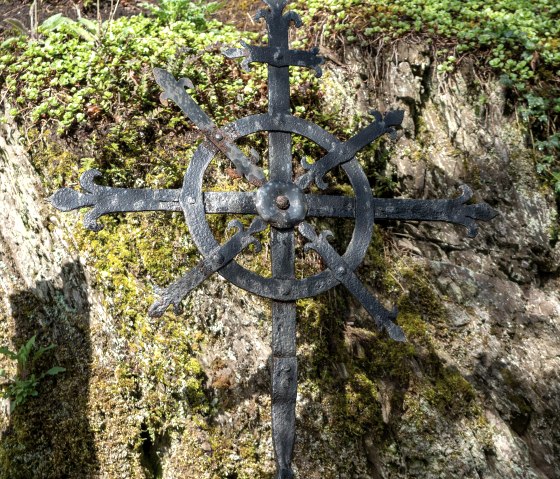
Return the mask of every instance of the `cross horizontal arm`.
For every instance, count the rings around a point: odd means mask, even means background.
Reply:
[[[229,241],[214,250],[205,258],[198,263],[196,267],[166,288],[156,292],[162,297],[150,307],[148,314],[153,317],[160,317],[167,309],[170,305],[174,305],[176,314],[179,314],[180,305],[182,300],[196,287],[200,284],[212,274],[216,272],[229,263],[239,254],[251,244],[255,244],[255,251],[259,252],[261,248],[260,242],[255,238],[252,235],[264,229],[267,225],[259,218],[255,218],[247,230],[239,221],[235,220],[229,223],[228,228],[235,228],[238,230]]]
[[[460,185],[461,195],[457,198],[442,200],[386,199],[374,199],[375,219],[415,220],[420,221],[436,221],[453,223],[462,225],[467,228],[469,237],[476,236],[478,229],[476,221],[489,221],[499,213],[486,203],[470,204],[465,204],[474,194],[468,185]]]
[[[258,214],[255,203],[256,197],[256,193],[250,192],[204,192],[205,213],[210,214]],[[329,217],[354,218],[354,206],[355,198],[347,196],[337,196],[309,194],[304,196],[308,206],[307,215],[313,217]]]
[[[391,313],[383,307],[369,292],[360,281],[344,260],[334,249],[326,239],[333,234],[327,230],[317,235],[312,226],[303,221],[298,228],[299,232],[310,241],[303,247],[306,249],[313,249],[320,255],[327,266],[332,272],[336,279],[341,283],[354,295],[375,321],[378,329],[385,329],[392,339],[402,342],[406,340],[404,333],[400,327],[393,322],[396,317],[396,308]]]
[[[317,77],[322,76],[322,71],[320,65],[324,63],[324,59],[318,55],[320,49],[316,48],[308,51],[288,49],[280,47],[260,46],[249,46],[245,42],[241,42],[244,48],[227,48],[223,50],[224,55],[229,58],[236,58],[245,57],[242,63],[243,68],[248,71],[250,63],[265,63],[277,67],[295,66],[313,68]]]
[[[180,190],[162,189],[164,190],[134,189],[107,187],[95,184],[94,179],[102,174],[98,170],[92,169],[83,173],[80,179],[80,184],[85,194],[69,188],[63,188],[54,193],[49,200],[54,207],[62,211],[69,211],[80,208],[93,207],[84,217],[84,226],[88,229],[99,232],[104,226],[97,222],[98,218],[109,213],[122,212],[161,211],[181,211],[179,200]]]
[[[435,221],[459,224],[467,228],[469,237],[474,237],[477,233],[477,226],[476,221],[488,221],[495,217],[498,213],[486,203],[470,204],[465,204],[472,196],[472,191],[467,185],[462,185],[460,189],[462,193],[458,198],[443,200],[421,200],[394,198],[373,198],[373,212],[375,220]],[[255,193],[205,192],[204,197],[206,213],[257,214],[255,203]],[[308,194],[305,197],[308,207],[307,217],[324,217],[355,218],[355,198],[350,196],[340,196]]]
[[[209,141],[233,162],[240,175],[245,177],[248,182],[257,186],[264,184],[265,178],[263,170],[252,161],[234,144],[233,140],[227,137],[226,133],[218,128],[208,116],[200,107],[185,91],[185,87],[194,88],[192,82],[188,79],[184,78],[177,80],[168,71],[158,68],[154,68],[154,76],[157,82],[164,91],[161,96],[162,100],[170,99],[178,105],[181,109],[196,125],[206,136]]]
[[[314,182],[320,189],[326,189],[327,185],[323,179],[324,175],[333,168],[349,161],[362,149],[383,135],[388,134],[395,136],[395,127],[401,125],[404,115],[404,110],[395,110],[387,112],[383,117],[378,111],[371,112],[375,118],[373,122],[354,136],[345,142],[339,143],[326,155],[313,164],[307,163],[305,159],[302,160],[302,166],[308,171],[296,180],[297,185],[301,188],[306,188]]]

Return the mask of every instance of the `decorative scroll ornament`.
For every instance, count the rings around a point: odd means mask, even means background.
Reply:
[[[471,238],[477,234],[477,221],[489,221],[498,213],[485,203],[467,204],[473,194],[467,185],[460,186],[461,195],[452,199],[428,200],[374,198],[367,178],[355,157],[356,153],[384,134],[394,138],[405,112],[392,109],[384,114],[374,111],[372,123],[344,143],[318,126],[290,114],[289,66],[312,68],[320,77],[322,60],[316,48],[310,51],[290,50],[287,33],[291,24],[301,27],[301,19],[293,12],[284,13],[286,1],[264,0],[268,7],[256,15],[267,22],[270,45],[229,48],[223,52],[230,58],[243,58],[245,68],[254,62],[267,63],[269,76],[269,112],[244,118],[219,128],[184,90],[195,87],[189,79],[176,79],[166,70],[154,68],[154,78],[162,89],[161,101],[173,101],[207,137],[194,154],[184,177],[183,188],[174,190],[127,189],[97,185],[93,180],[102,174],[96,170],[86,171],[79,180],[84,194],[64,187],[50,198],[52,205],[63,211],[92,207],[83,220],[85,227],[94,231],[102,229],[97,219],[108,213],[147,211],[183,211],[190,232],[203,257],[196,267],[166,288],[156,290],[160,298],[149,309],[150,316],[159,317],[172,305],[178,313],[182,301],[192,290],[215,272],[243,289],[272,300],[272,430],[278,479],[294,478],[291,464],[295,437],[295,407],[297,391],[296,330],[295,300],[318,295],[339,284],[345,286],[373,318],[377,327],[395,341],[405,341],[405,334],[398,324],[397,309],[387,310],[360,281],[355,271],[362,262],[371,239],[375,219],[387,219],[448,222],[464,226]],[[249,192],[202,191],[205,170],[219,151],[232,162],[240,176],[258,190]],[[234,259],[252,244],[256,253],[262,246],[254,235],[264,230],[270,225],[270,249],[272,264],[272,277],[263,277],[240,266]],[[331,231],[317,231],[308,221],[314,217],[354,218],[354,232],[345,252],[340,255],[329,242]],[[305,250],[313,249],[320,255],[326,268],[320,273],[301,279],[295,277],[295,231],[306,240]],[[238,231],[222,246],[216,241],[206,220],[206,214],[239,214],[256,215],[249,227],[245,228],[238,221],[229,224]],[[304,136],[326,150],[327,154],[313,163],[303,160],[304,174],[295,179],[292,170],[292,135]],[[256,132],[269,132],[268,178],[256,152],[247,157],[235,142]],[[354,191],[354,196],[321,195],[309,192],[313,184],[323,191],[327,186],[327,173],[339,166],[347,176]]]

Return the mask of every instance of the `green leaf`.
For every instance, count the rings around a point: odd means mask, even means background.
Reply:
[[[66,370],[64,367],[56,366],[54,367],[53,367],[46,372],[47,375],[49,375],[53,376],[66,371]]]
[[[88,30],[93,33],[97,33],[98,24],[95,22],[86,18],[82,17],[78,19],[78,23],[82,25]]]
[[[51,345],[44,347],[43,346],[39,348],[35,354],[33,355],[33,359],[36,360],[40,358],[44,353],[56,347],[54,346],[56,345],[52,344]]]
[[[74,33],[81,37],[88,42],[94,42],[97,38],[85,29],[75,23],[73,23],[68,25],[69,29]]]
[[[62,15],[62,13],[58,13],[53,15],[45,20],[43,22],[40,26],[41,29],[45,31],[51,31],[55,29],[62,24],[67,23],[70,19]]]
[[[31,351],[35,344],[36,339],[36,335],[33,335],[27,342],[24,346],[21,347],[17,354],[17,359],[20,364],[24,366],[25,366],[29,357]]]
[[[18,37],[10,37],[0,44],[0,50],[2,50],[6,49],[11,45],[18,42]]]
[[[8,18],[3,20],[8,24],[14,29],[21,33],[21,34],[28,35],[29,33],[28,29],[25,26],[20,20],[13,18]]]
[[[6,347],[0,347],[0,354],[3,354],[9,358],[14,360],[17,359],[17,354],[10,350]]]

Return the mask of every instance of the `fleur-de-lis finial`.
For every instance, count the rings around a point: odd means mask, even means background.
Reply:
[[[288,0],[263,0],[263,2],[269,6],[271,10],[277,10],[281,13],[284,9],[288,3]]]
[[[284,10],[288,3],[288,0],[263,0],[269,7],[269,9],[262,9],[258,11],[255,17],[257,21],[263,17],[267,23],[268,28],[271,33],[273,31],[278,32],[284,29],[286,36],[291,22],[298,28],[302,26],[302,21],[299,15],[293,11],[289,11],[284,14]]]

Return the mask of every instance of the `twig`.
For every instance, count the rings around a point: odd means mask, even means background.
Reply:
[[[397,278],[392,272],[388,272],[389,276],[391,276],[391,277],[397,284],[401,288],[403,292],[406,292],[406,290]]]
[[[98,28],[97,35],[99,39],[101,38],[101,34],[102,20],[100,6],[100,0],[97,0],[96,6],[97,8],[97,16]]]
[[[81,12],[79,7],[77,3],[72,2],[74,7],[76,11],[77,18],[79,21],[82,17],[81,16]]]
[[[34,40],[35,39],[37,38],[38,24],[37,6],[38,0],[34,0],[30,7],[29,13],[30,17],[30,28],[31,36]]]
[[[120,0],[117,0],[115,4],[114,5],[113,0],[111,0],[110,14],[106,23],[107,25],[102,34],[99,38],[99,42],[103,39],[110,29],[115,16],[119,6]]]
[[[109,23],[113,21],[119,6],[120,0],[117,0],[113,9],[113,0],[111,0],[111,10],[109,18]]]

